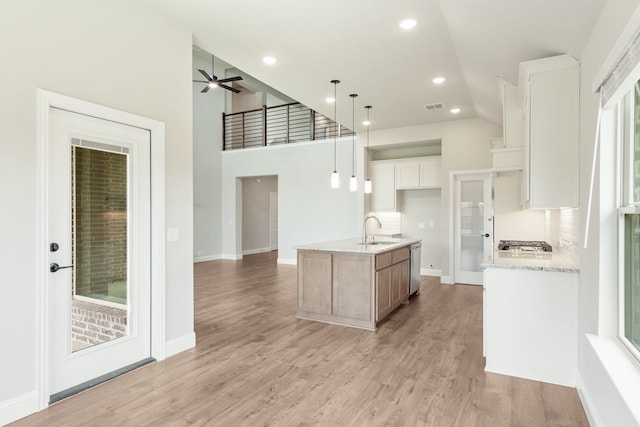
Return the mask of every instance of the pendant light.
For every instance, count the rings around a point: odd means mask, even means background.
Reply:
[[[369,178],[368,167],[368,160],[365,163],[365,175],[366,179],[364,183],[364,193],[368,194],[372,193],[372,183]],[[369,138],[370,116],[370,109],[373,107],[369,105],[364,107],[367,111],[367,119],[366,123],[367,127],[367,133],[366,138],[367,136],[366,150],[367,156],[369,152]]]
[[[337,86],[341,81],[335,79],[330,81],[334,86],[334,122],[336,126],[334,133],[334,166],[333,171],[331,174],[331,188],[337,189],[340,185],[340,179],[339,174],[337,171],[336,163],[337,157],[337,140],[338,128],[339,126],[337,122]]]
[[[350,97],[352,97],[352,175],[350,179],[350,191],[353,192],[357,191],[356,165],[355,137],[355,98],[359,95],[355,94],[350,94]]]

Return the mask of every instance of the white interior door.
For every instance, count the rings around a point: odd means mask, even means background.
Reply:
[[[481,264],[492,257],[493,251],[493,216],[492,175],[488,174],[458,175],[455,180],[455,252],[454,263],[455,273],[454,282],[459,283],[481,285],[483,277],[483,269]]]
[[[49,296],[50,329],[49,346],[49,393],[52,401],[69,390],[102,376],[149,358],[151,353],[150,322],[150,268],[150,131],[57,109],[51,107],[49,128],[48,183]]]
[[[278,192],[270,192],[270,246],[271,250],[278,250]]]

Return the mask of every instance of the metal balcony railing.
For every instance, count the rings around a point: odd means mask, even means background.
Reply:
[[[341,125],[321,114],[299,103],[291,103],[282,105],[228,114],[223,113],[223,150],[231,150],[255,147],[276,145],[333,138],[337,132],[337,137],[353,135],[353,131]]]

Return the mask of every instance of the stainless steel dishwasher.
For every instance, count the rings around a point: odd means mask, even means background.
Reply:
[[[410,279],[410,295],[419,294],[420,292],[420,268],[421,248],[421,244],[422,243],[418,242],[410,245],[410,272],[411,270]]]

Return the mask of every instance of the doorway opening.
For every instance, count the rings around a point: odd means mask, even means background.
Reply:
[[[39,248],[36,261],[42,266],[37,275],[37,408],[44,409],[52,402],[132,366],[152,359],[161,360],[165,358],[164,216],[164,123],[44,90],[38,90],[38,224]],[[74,335],[75,318],[87,318],[86,337]],[[100,341],[90,341],[98,332],[104,335]],[[112,168],[100,177],[97,169]],[[108,239],[105,230],[115,231]],[[121,256],[127,261],[116,262]],[[104,177],[109,183],[100,183]]]
[[[278,175],[267,175],[267,176],[242,177],[242,235],[241,239],[242,245],[242,256],[278,250]]]

